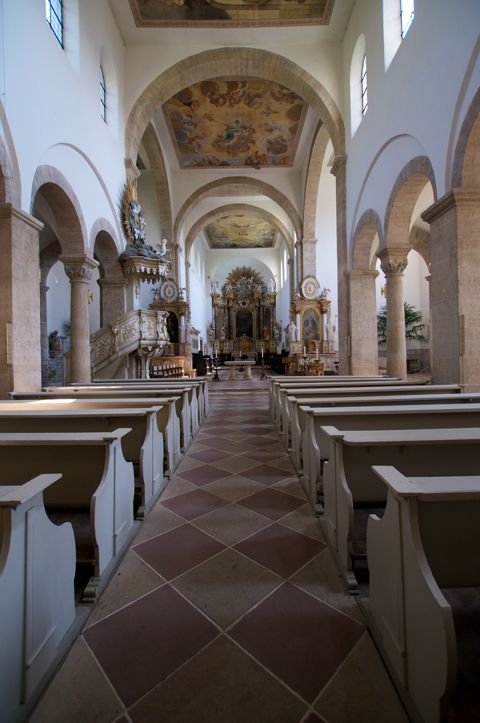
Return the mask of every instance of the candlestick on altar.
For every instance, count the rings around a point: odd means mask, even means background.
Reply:
[[[316,348],[316,361],[320,360],[319,359],[319,355],[318,348]]]

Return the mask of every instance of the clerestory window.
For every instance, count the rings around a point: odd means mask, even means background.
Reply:
[[[64,47],[63,40],[63,4],[62,0],[45,0],[45,8],[46,20],[62,48]]]
[[[366,114],[368,107],[368,93],[367,74],[367,70],[366,53],[363,58],[361,69],[361,101],[362,117]]]
[[[400,13],[401,35],[402,39],[404,38],[410,27],[413,21],[414,17],[414,0],[400,0]]]
[[[107,117],[106,96],[106,86],[104,73],[102,68],[100,65],[100,114],[105,123],[107,122]]]

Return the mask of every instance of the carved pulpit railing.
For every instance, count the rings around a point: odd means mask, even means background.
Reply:
[[[90,339],[91,349],[91,360],[92,374],[96,373],[109,364],[130,353],[144,347],[150,347],[154,350],[164,349],[169,342],[169,338],[166,325],[167,312],[152,310],[133,310],[120,317],[114,322],[102,328],[92,335]]]

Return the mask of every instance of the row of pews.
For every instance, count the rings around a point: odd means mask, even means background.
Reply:
[[[10,401],[0,401],[0,618],[2,625],[2,644],[0,654],[0,720],[5,723],[25,720],[41,688],[81,627],[94,602],[116,568],[138,528],[176,468],[208,412],[208,388],[205,378],[150,381],[112,380],[84,386],[50,387],[38,392],[12,392]]]
[[[371,631],[412,720],[431,723],[480,719],[480,698],[477,690],[480,670],[480,393],[464,393],[458,385],[413,385],[390,377],[327,377],[307,380],[296,377],[271,377],[270,388],[270,412],[320,522],[339,569],[353,595],[357,593]]]

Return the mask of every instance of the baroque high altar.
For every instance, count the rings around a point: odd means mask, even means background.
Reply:
[[[233,269],[229,274],[222,288],[214,287],[211,294],[213,317],[210,331],[212,346],[217,353],[230,354],[234,357],[238,356],[255,357],[256,353],[267,352],[275,352],[281,335],[281,329],[275,318],[276,302],[276,293],[272,282],[267,285],[261,275],[251,267],[244,266]]]

